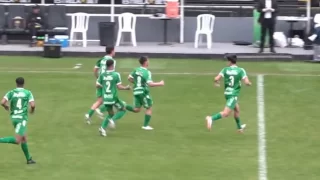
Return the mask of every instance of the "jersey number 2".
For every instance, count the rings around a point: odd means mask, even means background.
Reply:
[[[106,92],[109,93],[112,91],[110,89],[111,85],[110,81],[106,81],[106,87],[107,85],[106,90]]]
[[[230,82],[229,81],[229,86],[232,87],[234,86],[234,76],[230,76],[229,78]]]

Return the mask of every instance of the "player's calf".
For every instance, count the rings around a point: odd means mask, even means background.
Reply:
[[[96,102],[92,105],[90,109],[87,113],[86,115],[85,113],[85,121],[86,119],[87,124],[91,124],[91,118],[95,111],[102,103],[103,102],[101,97],[99,97]]]
[[[213,122],[222,118],[228,117],[230,115],[231,111],[231,109],[227,107],[225,107],[223,111],[218,113],[211,116],[206,116],[205,121],[206,119],[206,125],[208,130],[212,130],[211,129]]]
[[[146,109],[144,121],[144,123],[142,127],[142,129],[147,130],[153,130],[153,129],[150,125],[149,127],[150,120],[151,122],[152,108],[147,108],[149,109]]]
[[[134,113],[139,113],[141,110],[141,108],[133,107],[129,105],[126,105],[125,108],[127,110]]]

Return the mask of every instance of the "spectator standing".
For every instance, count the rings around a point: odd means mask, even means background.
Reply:
[[[275,30],[276,18],[278,10],[277,0],[259,0],[257,8],[258,12],[260,12],[259,22],[261,25],[261,34],[260,45],[260,49],[259,53],[262,53],[264,50],[265,39],[267,31],[268,31],[269,35],[269,40],[270,52],[275,53],[276,53],[274,49],[274,44],[273,35]]]

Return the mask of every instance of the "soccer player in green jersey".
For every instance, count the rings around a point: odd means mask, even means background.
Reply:
[[[244,69],[239,67],[236,65],[237,57],[236,55],[229,54],[225,56],[228,61],[228,67],[223,68],[221,72],[214,79],[216,86],[220,86],[220,79],[224,77],[224,85],[225,89],[224,93],[226,101],[226,104],[224,110],[212,116],[207,116],[206,119],[207,127],[210,131],[211,130],[212,124],[213,122],[222,118],[228,117],[231,113],[233,109],[234,112],[234,117],[237,126],[238,132],[243,132],[246,126],[246,124],[241,124],[240,117],[239,118],[240,110],[238,102],[238,97],[240,93],[241,87],[241,81],[243,81],[246,85],[250,86],[251,84]]]
[[[102,88],[97,88],[96,91],[97,100],[91,107],[89,111],[85,114],[85,118],[88,124],[91,124],[91,118],[95,111],[102,120],[104,117],[103,112],[106,111],[106,108],[103,104],[102,106],[103,101],[102,96]],[[102,58],[98,60],[94,68],[94,74],[96,78],[97,78],[107,70],[106,67],[106,63],[109,59],[110,60],[114,61],[114,67],[116,66],[116,62],[113,58],[115,54],[114,47],[106,47],[106,53],[107,55]],[[114,124],[111,120],[111,126],[115,125]]]
[[[132,83],[134,84],[133,90],[134,100],[134,107],[127,105],[126,108],[129,111],[137,113],[140,112],[142,106],[146,109],[145,114],[144,123],[142,127],[142,129],[147,130],[153,130],[153,129],[149,124],[149,123],[151,119],[153,102],[151,97],[149,93],[149,86],[151,87],[164,86],[164,82],[163,80],[159,82],[153,82],[151,75],[151,72],[147,69],[149,65],[149,61],[147,57],[143,56],[144,57],[140,57],[139,61],[141,66],[137,68],[129,75],[128,80]]]
[[[24,78],[18,77],[16,81],[17,88],[14,89],[6,93],[1,102],[1,104],[5,110],[10,111],[10,117],[13,125],[15,129],[15,137],[11,136],[0,138],[0,143],[20,144],[27,161],[27,164],[34,164],[37,162],[33,161],[28,149],[26,132],[27,128],[28,118],[29,103],[31,107],[30,114],[34,113],[35,109],[35,105],[34,98],[32,94],[29,90],[23,88],[24,86]],[[8,101],[10,104],[10,106],[7,105]]]
[[[111,122],[116,121],[123,117],[126,111],[125,108],[125,102],[119,99],[118,93],[118,89],[123,90],[130,90],[130,86],[123,86],[121,81],[121,77],[119,73],[114,71],[114,65],[115,65],[113,60],[107,60],[106,64],[107,70],[99,76],[96,82],[96,87],[102,89],[102,91],[103,103],[106,108],[108,112],[109,116],[111,115],[112,117],[106,117],[103,121],[101,126],[99,129],[99,131],[102,136],[106,136],[106,129],[110,121]],[[113,117],[113,108],[114,106],[118,111]]]

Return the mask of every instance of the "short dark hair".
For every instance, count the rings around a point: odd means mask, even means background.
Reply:
[[[227,60],[233,64],[236,64],[237,60],[237,56],[234,54],[226,54],[225,57]]]
[[[114,65],[114,61],[110,59],[111,60],[107,60],[106,64],[107,68],[108,68]]]
[[[24,78],[22,77],[18,77],[17,79],[16,77],[16,82],[17,86],[23,86],[24,84]]]
[[[109,47],[107,46],[105,50],[107,54],[111,54],[114,50],[114,47]]]
[[[35,9],[40,9],[40,6],[38,5],[34,5],[36,6],[32,6],[33,11]]]
[[[148,59],[148,57],[146,56],[141,56],[139,59],[140,66],[141,65],[143,65]]]

